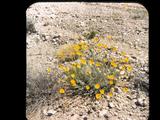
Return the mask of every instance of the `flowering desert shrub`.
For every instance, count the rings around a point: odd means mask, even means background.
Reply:
[[[59,50],[57,53],[57,58],[58,58],[60,62],[59,61],[58,67],[60,71],[62,77],[60,77],[56,82],[62,86],[56,91],[60,94],[72,95],[76,95],[89,96],[96,98],[94,99],[100,99],[106,94],[111,97],[113,95],[114,89],[114,88],[118,83],[120,81],[125,77],[129,77],[132,70],[132,67],[130,63],[129,58],[125,52],[118,51],[117,47],[109,46],[106,44],[101,42],[101,39],[111,39],[111,36],[96,36],[90,40],[83,40],[78,43],[71,44],[66,47],[63,47],[63,50]],[[128,92],[128,88],[124,86],[123,90]]]

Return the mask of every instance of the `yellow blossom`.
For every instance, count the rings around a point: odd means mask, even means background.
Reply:
[[[77,68],[81,68],[81,66],[78,62],[76,65]]]
[[[117,67],[117,64],[113,61],[111,61],[111,66],[113,67]]]
[[[102,88],[100,91],[101,94],[104,94],[105,92],[104,88],[103,90]]]
[[[97,42],[99,41],[98,37],[94,37],[92,40],[92,42],[96,43]]]
[[[76,43],[73,47],[75,51],[79,51],[80,50],[80,46],[77,44]]]
[[[103,48],[107,48],[107,45],[105,44],[104,43]]]
[[[124,92],[128,92],[129,91],[127,87],[123,87],[125,88],[122,88],[123,93]]]
[[[103,62],[107,62],[108,61],[106,57],[105,59],[104,57]]]
[[[59,91],[60,94],[64,94],[65,92],[66,91],[62,88],[60,88]]]
[[[96,83],[98,84],[95,84],[95,88],[98,89],[100,88],[100,84]]]
[[[69,67],[65,67],[62,69],[66,72],[68,72],[69,71]]]
[[[107,83],[110,85],[114,84],[113,83],[113,81],[111,80]]]
[[[98,43],[96,46],[99,48],[107,48],[107,45],[106,44]]]
[[[113,87],[109,90],[112,92],[116,91],[115,90]]]
[[[72,79],[71,81],[70,79],[70,82],[72,86],[76,86],[76,80]]]
[[[129,62],[129,58],[127,57],[123,59],[122,58],[121,62],[128,63]]]
[[[129,72],[133,69],[131,65],[128,65],[127,68],[128,73]]]
[[[120,54],[123,56],[127,55],[126,54],[126,53],[122,51]]]
[[[113,37],[111,35],[107,35],[107,39],[111,39]]]
[[[96,44],[97,47],[101,48],[102,47],[102,43],[100,43]]]
[[[71,63],[72,66],[76,66],[78,64],[74,62],[75,63]]]
[[[48,68],[47,71],[49,74],[51,72],[51,68]]]
[[[115,78],[115,76],[113,75],[107,75],[107,79],[112,80],[116,79]]]
[[[94,60],[92,59],[90,59],[89,62],[90,65],[94,64]]]
[[[125,66],[121,66],[119,67],[123,72],[125,70]]]
[[[86,64],[86,60],[84,59],[80,59],[81,64]]]
[[[89,87],[91,86],[87,85],[85,86],[86,90],[89,90],[91,88]]]
[[[94,64],[98,67],[102,65],[101,64],[100,62],[96,62],[96,64]]]
[[[75,78],[75,74],[71,74],[71,77],[74,78]]]
[[[109,97],[112,97],[113,95],[112,91],[111,93],[110,91],[108,94]]]
[[[84,54],[82,52],[78,51],[75,53],[79,56],[82,56]]]
[[[115,51],[116,53],[117,49],[116,47],[112,47],[111,49],[114,53]]]
[[[97,93],[95,97],[96,97],[97,100],[101,99],[101,94],[99,93]]]
[[[80,45],[82,50],[87,50],[89,48],[87,44],[88,43],[83,42],[78,45]]]

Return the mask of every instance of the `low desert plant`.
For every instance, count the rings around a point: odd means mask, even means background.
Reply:
[[[96,37],[96,36],[90,40],[84,41],[84,40],[78,43],[72,44],[67,46],[66,49],[63,45],[63,50],[59,51],[57,55],[59,59],[64,61],[62,64],[61,62],[58,66],[63,77],[58,78],[58,84],[61,84],[61,87],[57,90],[61,94],[74,95],[93,96],[97,99],[103,98],[101,97],[106,94],[110,96],[112,96],[114,91],[114,88],[120,80],[127,76],[130,76],[131,70],[132,72],[132,67],[130,64],[129,58],[126,54],[125,52],[120,52],[116,47],[110,46],[106,44],[101,43],[100,40],[101,38],[105,39],[102,37]],[[128,91],[128,88],[124,87],[122,91]],[[70,58],[70,62],[64,63]],[[109,36],[107,36],[107,38],[112,38]]]

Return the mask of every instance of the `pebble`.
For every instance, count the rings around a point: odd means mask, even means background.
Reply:
[[[132,106],[133,109],[136,109],[137,106],[134,104]]]
[[[115,105],[111,102],[108,103],[109,108],[113,108],[114,106]]]
[[[144,100],[142,98],[138,98],[136,102],[137,107],[138,106],[142,106],[143,108],[144,104]]]
[[[87,120],[89,118],[85,117],[84,116],[83,120]]]
[[[45,37],[47,41],[48,40],[50,39],[50,36],[47,36]]]
[[[103,110],[99,112],[99,117],[104,117],[106,115],[107,111],[108,110]]]
[[[123,75],[124,75],[125,71],[121,71],[120,74]]]
[[[118,93],[122,93],[122,91],[119,87],[115,87],[115,92]]]
[[[128,95],[126,97],[131,100],[132,100],[132,97]]]
[[[148,105],[147,104],[146,100],[143,100],[143,105],[144,107]]]
[[[42,112],[47,116],[51,116],[55,114],[57,112],[51,109],[47,111],[45,110]]]
[[[72,120],[77,120],[79,117],[80,116],[76,114],[72,116],[71,119]]]

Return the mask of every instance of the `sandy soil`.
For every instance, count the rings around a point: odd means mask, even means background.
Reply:
[[[27,116],[28,120],[96,120],[94,119],[101,120],[147,120],[149,111],[149,105],[148,90],[147,92],[139,88],[132,87],[138,82],[143,83],[142,87],[149,84],[148,81],[148,33],[148,13],[146,9],[142,6],[138,4],[134,4],[98,3],[78,3],[42,3],[34,4],[29,7],[26,12],[27,20],[27,26],[29,26],[27,30],[27,100]],[[78,36],[89,31],[97,31],[103,34],[112,35],[112,41],[105,41],[109,44],[116,46],[121,50],[126,51],[134,61],[136,68],[135,73],[138,73],[137,77],[133,80],[130,86],[132,90],[127,94],[120,94],[116,93],[114,98],[110,99],[106,98],[101,101],[97,102],[84,98],[79,97],[71,98],[67,98],[67,97],[56,100],[52,96],[48,97],[45,97],[47,80],[46,71],[47,68],[53,66],[57,61],[55,58],[55,52],[59,46],[73,41],[77,40]],[[140,99],[146,104],[143,106],[139,106],[135,104]],[[49,110],[52,110],[53,115],[49,116],[45,115]],[[112,108],[108,107],[111,102],[115,105]]]

